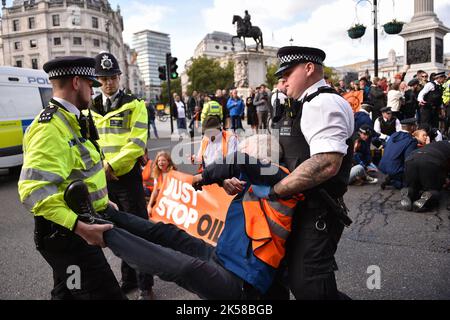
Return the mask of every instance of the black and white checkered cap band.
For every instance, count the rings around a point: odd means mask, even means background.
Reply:
[[[48,72],[49,78],[59,77],[66,76],[82,76],[95,77],[95,68],[89,67],[75,66],[77,67],[63,67],[54,69]]]
[[[291,55],[279,56],[280,65],[281,64],[288,64],[292,62],[303,61],[310,61],[318,64],[322,64],[323,62],[321,58],[317,56],[313,55],[297,54],[289,54]]]

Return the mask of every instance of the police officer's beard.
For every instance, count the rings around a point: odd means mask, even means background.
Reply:
[[[76,106],[81,110],[87,109],[90,103],[90,101],[91,97],[89,95],[89,99],[86,99],[86,97],[84,97],[83,92],[79,91],[77,93],[76,99],[77,97],[77,104]]]

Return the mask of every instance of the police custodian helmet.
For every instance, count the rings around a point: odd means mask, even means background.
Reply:
[[[119,75],[122,73],[119,66],[117,59],[110,53],[106,52],[102,52],[96,56],[95,57],[95,70],[96,76],[110,77],[115,75]]]
[[[308,47],[290,46],[286,46],[279,49],[277,55],[280,64],[279,69],[275,72],[275,76],[280,77],[290,68],[297,65],[301,63],[312,62],[316,64],[323,65],[323,60],[324,62],[326,56],[325,52],[320,49],[316,48]]]
[[[73,77],[77,76],[81,77],[86,78],[93,81],[93,87],[98,87],[102,84],[96,80],[95,75],[95,61],[93,58],[80,56],[65,56],[63,57],[56,58],[45,63],[43,67],[44,71],[48,74],[50,80],[55,79],[66,77]]]

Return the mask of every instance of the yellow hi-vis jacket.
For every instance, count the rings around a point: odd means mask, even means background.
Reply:
[[[116,176],[121,176],[131,171],[139,157],[143,156],[146,147],[148,131],[148,119],[147,110],[144,101],[141,101],[130,95],[119,92],[111,107],[111,111],[102,116],[99,112],[103,107],[102,95],[97,96],[93,101],[91,109],[93,119],[97,128],[100,138],[98,142],[104,154],[106,160],[112,168]]]
[[[213,100],[210,101],[205,103],[204,104],[202,109],[201,118],[201,122],[203,123],[207,116],[218,116],[222,121],[223,116],[223,112],[222,107],[219,103]]]
[[[75,115],[67,111],[55,101],[51,100],[49,105],[31,124],[27,130],[23,141],[24,161],[18,185],[20,200],[35,216],[41,216],[48,220],[67,228],[73,230],[78,216],[68,207],[63,198],[66,187],[74,180],[83,180],[87,185],[94,208],[98,211],[106,209],[108,202],[108,197],[105,173],[103,168],[100,154],[92,143],[81,136],[79,123]]]
[[[443,104],[447,106],[450,102],[450,80],[448,80],[444,83],[443,88],[444,88],[443,95]],[[447,117],[450,117],[450,115],[447,115]]]

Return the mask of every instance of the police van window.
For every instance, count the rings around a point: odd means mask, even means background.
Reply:
[[[10,120],[25,119],[34,119],[42,109],[41,97],[39,91],[36,87],[26,87],[14,85],[0,85],[0,114],[2,114],[2,119]]]
[[[40,87],[39,90],[41,98],[42,103],[42,107],[45,108],[48,104],[53,95],[52,90],[51,88],[46,88]]]

